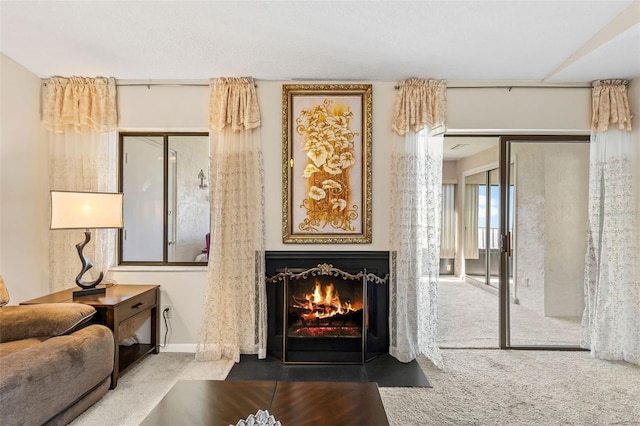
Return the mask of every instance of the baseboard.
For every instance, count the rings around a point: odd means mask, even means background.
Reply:
[[[196,352],[197,344],[168,344],[164,347],[160,347],[160,352],[173,352],[190,353],[194,353]]]

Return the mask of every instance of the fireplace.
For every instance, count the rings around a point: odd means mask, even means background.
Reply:
[[[286,363],[329,363],[362,364],[388,351],[388,252],[267,252],[266,259],[267,286],[268,336],[268,352]]]

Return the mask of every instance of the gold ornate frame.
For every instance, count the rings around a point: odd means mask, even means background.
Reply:
[[[282,150],[283,226],[283,243],[372,243],[371,151],[372,139],[372,84],[308,84],[288,85],[284,84],[282,94],[283,146]]]

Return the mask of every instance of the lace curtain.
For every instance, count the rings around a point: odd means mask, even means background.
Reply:
[[[623,360],[640,365],[640,274],[638,269],[637,218],[635,196],[640,179],[636,168],[632,167],[634,143],[631,132],[631,117],[627,96],[626,82],[615,80],[595,82],[592,89],[593,112],[590,157],[589,210],[587,232],[587,252],[585,262],[585,308],[582,323],[582,346],[590,349],[594,357],[611,360]]]
[[[50,189],[61,190],[115,192],[117,188],[116,145],[115,129],[117,125],[115,80],[105,78],[55,77],[42,82],[42,121],[47,133],[49,152],[49,179]],[[83,230],[51,230],[49,235],[50,285],[52,292],[74,287],[76,277],[82,267],[75,245],[84,239]],[[92,230],[92,242],[83,250],[95,266],[84,275],[86,280],[95,280],[101,271],[107,274],[104,283],[109,281],[108,270],[115,262],[116,231],[104,229]]]
[[[445,82],[412,79],[401,82],[396,101],[396,112],[393,124],[394,133],[391,166],[391,187],[399,189],[391,192],[390,242],[392,253],[390,292],[390,354],[402,362],[409,362],[421,353],[440,367],[443,363],[437,344],[437,284],[439,269],[442,181],[443,132],[445,125]],[[434,135],[434,128],[440,134]]]
[[[260,120],[254,81],[249,78],[211,79],[210,92],[212,151],[210,187],[211,211],[211,240],[208,270],[208,284],[204,301],[203,316],[195,358],[200,361],[211,361],[224,357],[239,362],[241,353],[257,353],[260,359],[266,357],[266,297],[264,255],[265,244],[264,205],[264,180],[263,161],[260,140]]]

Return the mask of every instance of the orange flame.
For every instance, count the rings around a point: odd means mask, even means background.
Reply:
[[[308,313],[301,314],[304,319],[325,318],[341,314],[346,314],[350,312],[354,312],[362,307],[355,306],[348,300],[344,302],[341,301],[338,292],[333,283],[324,286],[316,279],[312,293],[305,294],[303,298],[294,297],[295,306],[308,310]]]

